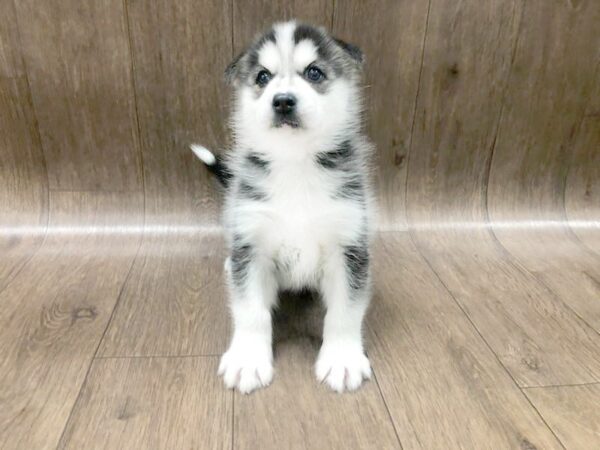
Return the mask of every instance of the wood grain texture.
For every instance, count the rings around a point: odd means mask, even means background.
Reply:
[[[20,51],[20,46],[19,33],[16,21],[16,16],[13,2],[9,1],[4,1],[0,5],[0,77],[5,78],[10,78],[25,75],[25,72]]]
[[[598,80],[596,74],[600,58],[600,31],[597,25],[600,20],[600,6],[597,2],[583,1],[574,6],[568,2],[539,2],[525,2],[519,41],[516,49],[509,86],[499,127],[490,174],[488,197],[490,218],[492,222],[516,220],[553,220],[564,221],[564,192],[566,175],[574,146],[574,140],[580,127],[587,105]]]
[[[120,236],[110,232],[113,221],[123,224],[142,216],[141,198],[130,198],[124,202],[114,194],[68,193],[53,193],[50,202],[50,227],[55,232],[47,237],[42,247],[0,295],[0,344],[3,352],[0,361],[0,396],[2,403],[0,410],[0,446],[4,449],[43,448],[55,448],[105,328],[139,245],[140,235]],[[79,234],[67,232],[68,240],[60,233],[76,226],[86,227],[89,232]],[[78,222],[74,223],[73,216],[78,217]]]
[[[539,412],[556,433],[567,449],[596,449],[600,447],[600,414],[598,406],[600,402],[600,384],[593,385],[569,386],[527,389],[525,393]]]
[[[0,291],[10,282],[41,244],[47,220],[47,176],[28,84],[20,51],[20,43],[12,1],[0,3],[0,256]]]
[[[99,448],[162,449],[230,449],[232,438],[232,397],[230,392],[222,388],[215,374],[217,367],[217,358],[152,358],[148,359],[102,359],[94,361],[89,376],[58,448],[65,449]]]
[[[520,385],[533,385],[589,382],[598,380],[600,365],[600,344],[597,334],[539,280],[509,257],[488,228],[488,205],[494,223],[504,219],[492,215],[495,201],[500,209],[500,193],[487,186],[489,165],[499,163],[496,153],[505,117],[511,116],[511,94],[519,92],[513,72],[520,72],[522,48],[530,41],[537,42],[526,30],[539,20],[531,11],[522,11],[522,2],[434,2],[431,7],[412,148],[409,156],[407,204],[409,221],[420,250],[505,366]],[[503,180],[496,179],[496,186],[510,191],[512,177],[508,173]],[[563,277],[562,282],[575,282],[583,277],[580,270],[573,275]],[[578,254],[564,236],[560,242],[570,246],[570,258],[575,259]],[[520,197],[516,195],[503,203],[507,208]],[[571,297],[592,292],[581,289],[572,293]],[[597,308],[584,298],[588,312]],[[523,153],[516,143],[511,148],[514,153]],[[514,136],[514,130],[506,128],[506,137]],[[522,168],[524,174],[525,168],[535,164],[531,159]],[[507,146],[505,160],[511,161]]]
[[[583,244],[591,251],[600,256],[600,149],[600,106],[596,114],[591,108],[582,121],[573,149],[573,156],[567,179],[565,191],[565,205],[566,215],[572,231]],[[600,87],[600,77],[596,84]]]
[[[270,388],[248,396],[236,394],[234,413],[234,449],[273,449],[292,448],[315,449],[358,449],[371,448],[394,449],[400,446],[381,395],[375,382],[368,382],[359,392],[343,395],[331,392],[324,385],[319,385],[313,375],[313,366],[319,349],[310,340],[305,339],[282,342],[276,348],[276,376]]]
[[[332,32],[339,37],[360,47],[365,55],[364,76],[368,133],[373,139],[376,146],[375,171],[379,202],[379,227],[386,229],[405,227],[405,192],[407,159],[415,110],[429,2],[356,0],[336,3]],[[364,26],[366,17],[378,26],[365,33]]]
[[[424,51],[423,64],[412,143],[408,164],[408,210],[412,224],[418,229],[423,226],[452,226],[454,222],[480,222],[485,220],[485,194],[487,178],[487,168],[495,138],[495,133],[508,80],[512,57],[518,34],[522,6],[520,1],[490,2],[432,0]]]
[[[369,354],[385,399],[404,448],[442,449],[449,448],[561,448],[558,443],[463,313],[412,245],[407,234],[385,233],[377,240],[375,250],[375,292],[372,309],[368,318]]]
[[[224,351],[229,337],[227,304],[223,265],[225,259],[222,236],[211,234],[203,236],[150,237],[144,242],[111,323],[98,353],[107,356],[215,355]]]
[[[576,9],[566,3],[557,4],[526,2],[518,45],[516,51],[491,166],[488,194],[489,216],[495,235],[506,249],[525,267],[531,271],[563,301],[600,331],[600,291],[588,279],[600,277],[600,257],[586,254],[568,225],[565,213],[565,192],[569,167],[593,163],[594,153],[599,154],[598,147],[593,152],[593,133],[588,124],[583,124],[587,106],[600,91],[594,84],[599,81],[597,71],[600,60],[600,31],[597,25],[600,21],[600,6],[595,2],[581,2]],[[531,226],[510,225],[520,221],[529,222]],[[585,180],[583,172],[579,179]]]
[[[220,2],[189,0],[173,2],[128,1],[129,26],[131,33],[137,103],[144,161],[147,214],[147,223],[188,223],[213,225],[218,221],[220,197],[206,169],[189,150],[189,143],[198,142],[218,152],[226,142],[226,108],[229,93],[225,90],[223,75],[225,68],[232,58],[230,2]]]
[[[417,240],[419,247],[428,261],[504,365],[520,386],[534,386],[593,382],[600,380],[600,335],[595,331],[568,306],[533,275],[519,266],[505,251],[487,237],[474,232],[458,231],[454,233],[419,233]],[[575,292],[584,292],[584,287]]]
[[[0,177],[0,241],[0,291],[10,282],[40,245],[42,241],[47,221],[47,182],[44,163],[34,117],[32,112],[27,81],[23,76],[13,78],[0,78],[0,146],[1,152]]]
[[[131,78],[131,62],[122,0],[109,0],[92,3],[83,7],[75,0],[50,1],[42,3],[27,0],[16,2],[18,23],[20,27],[22,52],[24,56],[47,163],[50,188],[62,190],[139,190],[141,186],[139,153],[137,139],[137,128]]]

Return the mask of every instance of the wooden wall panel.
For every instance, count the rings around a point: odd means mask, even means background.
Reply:
[[[20,52],[20,45],[13,4],[9,1],[0,2],[0,256],[0,292],[5,287],[41,244],[47,220],[47,177],[28,82]]]
[[[131,80],[131,62],[122,0],[105,0],[83,4],[76,0],[56,0],[44,2],[20,0],[16,4],[22,46],[47,163],[50,188],[62,190],[101,190],[110,191],[141,189],[140,167],[134,101]]]
[[[598,81],[596,75],[600,58],[600,4],[594,1],[568,2],[548,2],[542,0],[525,2],[524,18],[501,122],[491,168],[488,195],[490,217],[491,221],[530,220],[564,220],[564,197],[565,181],[577,134],[590,98]]]
[[[600,278],[600,258],[587,254],[568,226],[565,211],[565,193],[569,168],[589,165],[600,151],[600,141],[594,142],[593,125],[583,123],[587,107],[598,94],[598,65],[600,61],[600,3],[587,1],[574,6],[568,3],[526,2],[520,34],[492,161],[488,192],[489,217],[495,234],[504,247],[527,269],[533,272],[538,279],[596,329],[600,330],[599,290],[589,280]],[[579,179],[583,181],[595,171],[593,165],[582,170]]]
[[[375,172],[379,200],[380,226],[387,229],[405,227],[405,192],[407,159],[415,110],[429,2],[425,1],[357,1],[336,2],[332,31],[339,37],[360,46],[365,55],[365,87],[368,133],[376,145]],[[373,25],[365,32],[365,18]]]
[[[412,145],[409,156],[408,192],[409,214],[413,222],[425,224],[454,221],[481,221],[485,219],[485,195],[487,171],[518,32],[521,13],[521,0],[514,0],[509,2],[432,0],[423,63]]]
[[[572,310],[553,295],[544,284],[513,261],[491,233],[487,221],[487,201],[501,203],[498,195],[488,192],[488,172],[501,118],[511,114],[510,100],[502,106],[509,93],[518,91],[518,85],[513,86],[511,72],[523,70],[513,58],[532,36],[521,36],[519,30],[538,20],[532,10],[522,11],[523,2],[432,1],[424,57],[413,142],[409,156],[407,206],[411,229],[418,246],[435,271],[516,381],[522,386],[593,381],[600,376],[600,359],[597,336]],[[510,192],[512,183],[508,176],[496,184]],[[514,129],[506,127],[507,137],[515,135]],[[517,155],[521,150],[517,145],[509,149]],[[511,160],[507,149],[505,159]]]
[[[148,218],[148,223],[195,222],[214,225],[218,218],[218,193],[206,170],[189,149],[189,143],[199,142],[217,151],[226,143],[226,107],[229,98],[223,80],[224,69],[232,58],[230,2],[220,2],[189,0],[173,2],[162,2],[136,0],[127,2],[133,51],[135,83],[144,163]]]
[[[576,137],[574,141],[571,159],[567,177],[565,193],[565,205],[566,215],[573,232],[588,249],[600,255],[600,50],[597,51],[597,57],[596,70],[592,82],[593,88],[588,98],[581,99],[587,102],[587,107]],[[600,37],[596,39],[600,42]]]

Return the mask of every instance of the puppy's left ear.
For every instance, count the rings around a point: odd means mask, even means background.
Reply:
[[[342,40],[337,38],[333,38],[337,45],[339,45],[358,65],[362,66],[364,59],[363,54],[359,47],[355,45],[346,42]]]
[[[243,57],[246,53],[245,49],[229,64],[225,70],[224,75],[225,81],[229,84],[233,84],[238,77],[240,72],[240,62]]]

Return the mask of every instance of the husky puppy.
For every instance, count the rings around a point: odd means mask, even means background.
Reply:
[[[336,391],[353,390],[371,376],[370,364],[363,350],[362,324],[371,294],[369,247],[373,201],[368,162],[374,149],[363,134],[361,115],[362,106],[360,81],[363,58],[360,49],[331,36],[323,29],[291,21],[276,24],[233,61],[226,70],[226,78],[235,90],[232,120],[234,148],[222,159],[203,147],[195,145],[191,148],[226,187],[224,222],[230,245],[230,256],[226,264],[234,329],[230,347],[222,357],[218,371],[227,386],[245,393],[269,385],[273,377],[272,326],[271,313],[277,302],[279,290],[313,289],[319,292],[327,311],[324,321],[323,341],[315,367],[316,377]]]

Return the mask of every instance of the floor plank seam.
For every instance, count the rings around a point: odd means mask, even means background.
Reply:
[[[142,246],[143,234],[140,238],[140,242],[134,257],[133,256],[132,261],[126,276],[120,289],[106,326],[99,340],[94,353],[90,361],[85,375],[77,396],[74,401],[64,426],[56,447],[57,450],[61,447],[68,426],[72,419],[74,411],[87,384],[90,373],[98,352],[112,321],[118,305],[123,295],[124,290],[129,280],[133,270],[133,268],[140,252]]]
[[[530,273],[554,298],[561,303],[579,319],[593,332],[600,336],[600,331],[593,326],[583,317],[570,305],[560,298],[558,294],[551,289],[538,275],[530,272]],[[598,381],[600,382],[600,378]]]
[[[231,416],[231,428],[232,426],[231,435],[231,450],[234,450],[235,424],[235,390],[231,390],[232,413]]]
[[[596,381],[592,382],[581,383],[563,384],[542,385],[536,386],[521,386],[520,388],[525,390],[532,389],[558,388],[570,387],[589,386],[599,385],[600,381]]]
[[[395,434],[399,445],[401,450],[404,448],[392,416],[386,400],[378,380],[376,374],[375,368],[372,368],[373,379],[376,385],[386,410],[388,414],[389,419]]]
[[[219,357],[221,354],[193,354],[191,355],[130,355],[106,355],[94,356],[94,360],[113,359],[172,359],[195,358],[212,358]]]
[[[88,193],[111,194],[109,193],[119,194],[143,193],[142,187],[135,189],[117,189],[113,190],[100,188],[101,189],[71,189],[55,188],[51,188],[48,190],[52,193]]]
[[[502,243],[495,233],[493,226],[489,227],[489,233],[494,244],[505,257],[505,259],[512,267],[525,276],[529,275],[534,280],[556,301],[561,304],[585,325],[589,329],[594,333],[600,336],[600,331],[592,326],[553,290],[536,274],[530,270],[505,246]]]
[[[417,252],[444,288],[450,297],[461,311],[472,327],[496,360],[500,367],[504,369],[504,371],[527,402],[537,414],[541,421],[555,438],[562,448],[566,450],[565,446],[553,429],[549,425],[545,419],[541,414],[518,384],[517,382],[505,365],[503,364],[498,356],[491,346],[476,326],[468,314],[461,305],[437,272],[433,268],[429,261],[417,245],[411,232],[409,232],[410,239]]]

